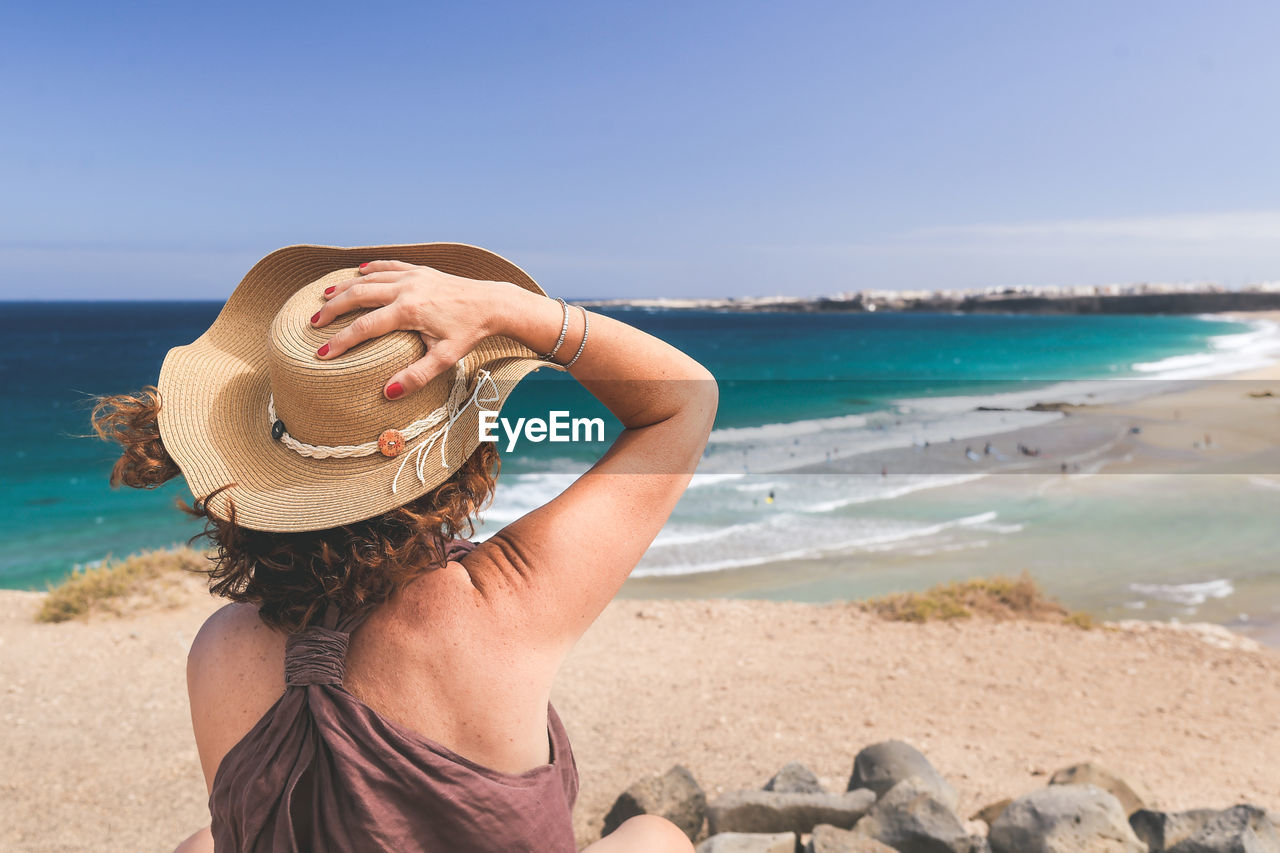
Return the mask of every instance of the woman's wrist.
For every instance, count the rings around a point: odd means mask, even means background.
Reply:
[[[528,347],[540,355],[551,351],[555,346],[564,326],[565,309],[559,301],[506,282],[492,282],[494,286],[490,303],[489,328],[491,333],[511,338]],[[562,353],[569,344],[571,338],[576,345],[571,325],[568,336],[561,348]]]

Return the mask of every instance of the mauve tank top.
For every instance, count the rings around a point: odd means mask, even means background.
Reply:
[[[285,693],[225,756],[216,772],[209,803],[216,853],[239,851],[376,851],[464,853],[468,851],[576,851],[571,814],[578,791],[578,773],[567,734],[555,709],[547,703],[550,762],[521,774],[508,774],[482,766],[376,713],[342,686],[348,638],[363,618],[347,618],[330,606],[321,622],[286,638]],[[448,559],[457,559],[475,546],[470,541],[453,540]]]

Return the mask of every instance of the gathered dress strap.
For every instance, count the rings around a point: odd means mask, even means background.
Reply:
[[[345,675],[346,657],[352,626],[342,619],[339,609],[334,604],[328,604],[320,622],[288,635],[285,646],[285,687],[305,687],[309,685],[341,685]]]

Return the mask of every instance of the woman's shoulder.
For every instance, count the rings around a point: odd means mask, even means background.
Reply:
[[[229,603],[209,616],[198,631],[192,643],[188,658],[190,664],[213,666],[233,662],[242,665],[249,661],[260,659],[263,654],[273,649],[283,649],[285,638],[284,633],[267,625],[259,616],[259,607],[245,603]]]
[[[207,619],[195,637],[188,655],[187,678],[194,732],[208,787],[212,790],[214,776],[223,756],[253,726],[278,698],[284,688],[283,662],[285,634],[270,627],[261,620],[255,605],[233,603],[222,607]]]
[[[210,615],[196,634],[188,654],[187,677],[189,690],[193,696],[228,691],[230,684],[240,685],[239,691],[254,694],[234,697],[251,706],[260,705],[263,700],[283,688],[283,663],[286,634],[268,625],[260,618],[257,605],[231,602]]]

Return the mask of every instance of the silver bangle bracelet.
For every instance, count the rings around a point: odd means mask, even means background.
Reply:
[[[546,361],[552,361],[565,339],[567,332],[569,321],[569,307],[563,298],[555,297],[555,300],[561,303],[564,312],[562,328],[558,339],[555,345],[551,351],[541,358]]]
[[[579,306],[582,311],[584,318],[584,333],[579,347],[573,358],[564,366],[566,370],[572,367],[578,360],[582,354],[585,348],[589,331],[589,318],[587,310]]]

